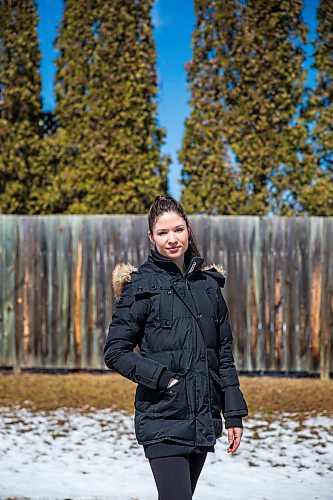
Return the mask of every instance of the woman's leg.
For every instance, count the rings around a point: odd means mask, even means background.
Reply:
[[[190,454],[189,457],[189,461],[190,475],[192,494],[194,493],[197,482],[204,464],[205,460],[206,460],[207,452],[203,452],[203,453],[194,454]]]
[[[192,482],[190,472],[189,460],[188,456],[172,456],[168,457],[161,457],[149,459],[150,465],[153,473],[159,496],[157,500],[192,500]]]

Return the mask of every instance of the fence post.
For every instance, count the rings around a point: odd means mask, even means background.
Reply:
[[[13,351],[12,349],[13,355],[13,363],[12,368],[13,374],[19,374],[22,372],[21,363],[21,344],[18,339],[16,333],[14,336]]]
[[[323,333],[320,348],[320,380],[328,380],[330,377],[330,364],[331,342],[331,337],[330,332],[328,327],[326,327]]]

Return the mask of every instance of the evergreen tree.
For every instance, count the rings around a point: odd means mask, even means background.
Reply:
[[[2,0],[0,4],[0,211],[4,213],[34,213],[34,203],[31,197],[31,193],[35,186],[41,183],[43,176],[38,159],[40,143],[42,110],[41,99],[41,81],[39,72],[40,54],[38,45],[37,28],[38,18],[35,0]]]
[[[309,182],[313,173],[312,157],[305,123],[300,119],[298,110],[303,101],[306,74],[302,67],[305,55],[301,45],[306,42],[306,27],[301,16],[303,5],[303,0],[273,0],[269,2],[262,0],[247,0],[246,4],[239,10],[242,21],[236,42],[235,55],[229,72],[228,93],[226,97],[227,119],[229,126],[228,137],[229,143],[236,156],[241,172],[241,191],[246,193],[246,202],[239,207],[239,213],[263,215],[269,212],[284,215],[290,215],[303,211],[298,199],[300,188]]]
[[[56,63],[57,69],[55,79],[56,107],[54,120],[56,125],[55,130],[44,137],[41,155],[44,164],[48,166],[48,184],[40,195],[41,210],[55,213],[72,212],[71,207],[80,201],[84,196],[86,192],[82,187],[82,180],[88,173],[83,171],[82,156],[85,145],[85,137],[87,137],[89,102],[88,98],[91,74],[91,65],[94,55],[96,42],[93,30],[95,19],[95,12],[96,4],[95,0],[88,0],[84,2],[77,2],[73,0],[65,0],[63,19],[55,41],[55,45],[59,53]]]
[[[183,165],[182,172],[182,183],[184,187],[182,195],[182,201],[188,212],[194,212],[232,214],[237,208],[241,201],[241,194],[238,190],[237,172],[232,166],[227,150],[226,114],[223,104],[227,91],[226,68],[233,54],[234,39],[238,22],[236,14],[237,6],[235,0],[227,0],[223,2],[216,0],[195,1],[196,26],[192,36],[193,58],[191,62],[186,65],[188,82],[191,95],[190,104],[192,108],[190,116],[185,123],[185,132],[181,149],[178,156],[180,161]]]
[[[152,34],[151,13],[152,0],[116,0],[112,2],[94,1],[82,4],[73,0],[66,0],[64,20],[58,40],[60,55],[58,60],[57,87],[58,106],[56,112],[61,127],[58,131],[60,150],[64,150],[57,182],[67,205],[66,211],[73,213],[117,213],[126,212],[139,213],[146,210],[155,195],[166,190],[166,173],[169,160],[161,155],[160,150],[164,140],[164,130],[157,124],[155,95],[157,91],[155,66],[156,58]]]
[[[316,165],[316,174],[310,183],[302,189],[301,199],[310,215],[320,215],[333,216],[333,210],[333,97],[333,3],[329,0],[321,0],[318,7],[317,14],[318,25],[317,30],[317,37],[315,43],[315,62],[313,66],[318,71],[317,80],[317,85],[310,97],[306,115],[307,119],[312,123],[311,132],[315,151]]]
[[[299,196],[302,186],[307,185],[313,174],[313,159],[305,122],[298,116],[304,95],[305,72],[302,67],[305,55],[300,44],[305,43],[306,28],[301,16],[303,4],[302,0],[255,0],[218,2],[214,0],[197,0],[196,12],[202,14],[198,19],[199,33],[194,33],[195,46],[192,66],[195,76],[188,72],[192,83],[192,110],[191,120],[187,121],[182,153],[179,158],[185,165],[183,180],[186,188],[182,198],[195,197],[195,192],[214,192],[214,186],[224,200],[218,210],[222,213],[257,214],[262,215],[271,211],[282,214],[290,214],[302,211]],[[232,151],[233,168],[226,168],[229,163],[224,161],[226,143]],[[211,159],[220,140],[224,145],[224,149],[220,148],[220,154],[214,157],[215,169]],[[218,27],[213,47],[210,24]],[[202,209],[217,210],[209,200]],[[219,118],[215,120],[206,119],[209,113]],[[202,137],[211,138],[206,141],[201,152]],[[193,178],[197,185],[190,187]],[[193,195],[186,193],[193,188]]]

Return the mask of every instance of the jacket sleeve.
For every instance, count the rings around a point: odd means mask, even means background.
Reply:
[[[123,376],[131,381],[145,385],[153,389],[159,388],[159,382],[162,375],[167,369],[167,367],[156,361],[141,355],[132,350],[137,344],[141,345],[141,341],[144,334],[145,321],[149,312],[149,298],[146,297],[136,300],[133,292],[132,283],[129,283],[124,286],[120,297],[116,304],[112,317],[103,351],[104,361],[107,367],[116,371]],[[162,382],[167,383],[168,377],[164,377]],[[173,375],[170,373],[169,378]]]
[[[218,293],[219,299],[218,303],[219,305],[219,365],[220,377],[224,393],[224,407],[222,411],[228,428],[234,425],[227,425],[236,422],[235,418],[240,419],[248,414],[248,408],[242,393],[240,389],[238,375],[236,368],[232,351],[233,336],[229,320],[229,312],[224,298],[220,289]],[[241,420],[237,420],[239,424],[235,426],[242,426]]]

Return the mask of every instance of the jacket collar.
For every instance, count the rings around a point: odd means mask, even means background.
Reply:
[[[181,271],[172,259],[163,255],[159,253],[156,249],[152,248],[149,256],[148,257],[148,262],[152,263],[161,269],[173,274],[178,274],[182,275]],[[184,277],[186,278],[201,266],[204,261],[204,259],[194,254],[188,249],[187,249],[184,255],[184,261],[186,272]]]

